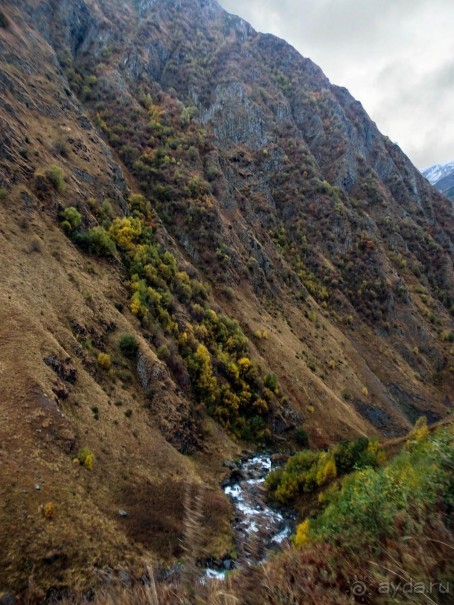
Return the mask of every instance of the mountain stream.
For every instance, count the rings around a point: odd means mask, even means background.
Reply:
[[[224,560],[222,569],[208,567],[205,571],[205,577],[212,579],[224,579],[226,571],[240,566],[265,561],[267,554],[271,551],[279,550],[288,540],[295,527],[296,517],[295,512],[272,506],[265,502],[266,494],[264,484],[266,476],[272,469],[272,460],[270,454],[259,454],[239,462],[232,471],[230,479],[223,483],[224,493],[231,499],[234,509],[234,519],[232,524],[238,556],[238,561]]]

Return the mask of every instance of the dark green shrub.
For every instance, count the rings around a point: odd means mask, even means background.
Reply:
[[[126,334],[121,336],[119,340],[119,348],[122,354],[126,357],[131,359],[135,357],[137,354],[139,347],[138,341],[134,335]]]
[[[309,443],[308,437],[307,433],[303,427],[298,427],[295,431],[294,436],[296,443],[303,448],[307,448]]]
[[[342,396],[344,400],[349,401],[352,399],[352,393],[348,389],[344,389],[342,392]]]
[[[107,232],[103,227],[99,226],[87,231],[74,234],[74,242],[85,251],[100,256],[111,257],[115,255],[116,249],[115,244]]]
[[[274,373],[270,373],[265,376],[264,382],[265,386],[273,392],[275,392],[278,386],[278,381],[277,377]]]

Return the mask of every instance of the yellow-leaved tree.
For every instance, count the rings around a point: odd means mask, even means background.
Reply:
[[[216,401],[217,389],[217,381],[213,374],[213,369],[211,360],[211,356],[205,345],[199,344],[194,355],[196,363],[198,367],[197,378],[197,388],[202,396],[206,398],[208,404],[212,404]]]
[[[297,531],[295,536],[294,541],[295,546],[300,547],[307,543],[310,539],[308,534],[310,527],[310,523],[309,519],[307,519],[297,526]]]
[[[325,485],[337,477],[337,472],[336,465],[334,457],[333,452],[323,452],[320,456],[317,467],[316,480],[317,485],[321,486]]]

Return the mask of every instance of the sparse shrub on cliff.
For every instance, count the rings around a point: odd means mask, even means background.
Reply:
[[[61,225],[65,232],[69,234],[80,227],[82,223],[82,216],[80,212],[76,208],[71,206],[67,208],[62,212],[61,217]]]
[[[295,430],[294,434],[294,438],[299,447],[306,448],[307,448],[309,443],[308,436],[306,431],[303,427],[299,427]]]
[[[311,310],[312,311],[307,312],[307,317],[311,322],[315,323],[317,320],[317,314],[315,311]]]
[[[274,392],[277,390],[278,386],[278,380],[276,374],[272,373],[270,373],[265,376],[264,383],[267,388],[271,391]]]
[[[120,337],[118,345],[121,352],[125,357],[132,359],[136,356],[139,348],[138,342],[135,336],[131,334],[125,334]]]
[[[95,459],[93,452],[87,447],[82,447],[78,452],[76,459],[80,464],[80,465],[85,467],[88,470],[93,470]]]
[[[137,241],[142,232],[142,222],[137,218],[124,217],[120,218],[116,217],[109,229],[109,235],[111,238],[120,249],[126,250],[130,250]]]
[[[65,187],[65,179],[63,171],[60,167],[52,163],[45,171],[45,175],[56,191],[60,192],[60,193],[64,191]]]
[[[115,256],[116,249],[115,244],[107,232],[103,227],[99,226],[86,231],[74,233],[74,242],[81,248],[87,252],[100,256],[111,257]]]
[[[55,506],[53,502],[48,502],[43,505],[42,509],[42,513],[45,519],[49,520],[53,519],[55,511]]]
[[[169,348],[166,344],[162,344],[157,350],[157,354],[158,358],[165,361],[169,359],[171,354]]]
[[[440,337],[443,343],[444,342],[450,342],[450,343],[454,342],[454,332],[450,330],[446,329],[441,332]]]
[[[177,381],[185,389],[191,388],[196,399],[226,428],[243,439],[267,441],[270,433],[265,420],[269,413],[270,404],[279,391],[276,375],[270,373],[265,378],[255,363],[247,356],[248,340],[235,320],[217,313],[208,306],[209,291],[206,286],[180,268],[175,257],[157,241],[149,203],[141,194],[129,197],[130,215],[114,218],[110,225],[95,227],[87,231],[80,231],[79,216],[69,209],[64,218],[73,241],[88,252],[104,256],[114,256],[123,262],[129,277],[130,299],[129,308],[141,321],[144,326],[150,327],[152,321],[167,337],[164,345],[161,337],[156,342],[159,357],[164,360]],[[130,349],[127,335],[120,338],[119,347],[123,354],[132,358],[138,350],[135,345]],[[191,323],[183,323],[175,311],[187,311]],[[92,209],[99,220],[100,214],[96,212],[96,203],[91,203]],[[261,337],[268,337],[265,330]]]
[[[427,425],[427,421],[426,417],[420,417],[416,422],[414,427],[410,433],[407,440],[406,445],[407,449],[411,449],[424,440],[428,437],[429,433],[429,429]]]
[[[41,239],[38,235],[34,235],[31,240],[30,243],[29,251],[33,253],[41,253],[43,250],[43,243]]]
[[[98,365],[104,370],[108,370],[111,368],[112,364],[112,360],[110,355],[106,353],[100,352],[97,357]]]
[[[342,392],[342,396],[344,400],[349,401],[351,400],[353,396],[350,390],[348,389],[344,389]]]

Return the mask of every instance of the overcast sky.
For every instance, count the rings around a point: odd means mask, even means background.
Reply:
[[[345,86],[363,105],[380,130],[398,144],[418,168],[423,169],[433,164],[454,161],[454,0],[218,0],[225,9],[246,19],[258,31],[272,33],[284,39],[320,66],[332,83]]]

